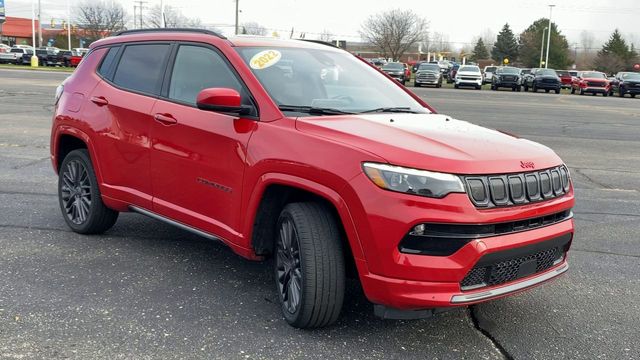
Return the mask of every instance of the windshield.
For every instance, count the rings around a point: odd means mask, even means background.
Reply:
[[[555,72],[557,73],[557,75],[561,77],[564,76],[571,76],[571,75],[568,71],[564,71],[560,70]]]
[[[479,72],[479,68],[475,66],[463,66],[457,71],[462,72]]]
[[[240,47],[236,49],[271,97],[281,108],[308,107],[337,110],[348,113],[370,111],[382,108],[402,108],[409,112],[429,113],[429,110],[425,108],[395,83],[351,54],[341,51],[330,49],[326,50],[322,49],[294,48]]]
[[[15,49],[11,49],[10,52],[13,53],[23,53],[24,51],[23,49],[19,48],[13,48]]]
[[[539,69],[535,74],[535,75],[544,76],[556,76],[557,78],[557,75],[555,71],[551,69]]]
[[[496,67],[487,67],[485,70],[485,72],[494,72],[496,71]]]
[[[382,69],[389,70],[400,70],[404,69],[404,67],[402,63],[388,63],[382,67]]]
[[[516,75],[520,73],[520,70],[516,68],[508,67],[504,67],[506,68],[499,68],[496,73],[499,74],[507,74]]]
[[[424,63],[420,65],[418,70],[423,71],[427,71],[440,72],[440,67],[436,64],[434,64]]]
[[[581,77],[586,78],[606,78],[606,77],[603,73],[597,72],[583,72],[581,75]]]
[[[640,80],[640,73],[627,73],[622,75],[622,79],[629,80]]]

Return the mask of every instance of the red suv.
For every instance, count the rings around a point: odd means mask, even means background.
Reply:
[[[517,293],[563,274],[568,268],[566,257],[574,232],[572,213],[574,197],[568,169],[553,151],[540,144],[438,114],[416,95],[358,57],[332,46],[305,41],[242,37],[229,39],[208,30],[129,31],[94,43],[75,73],[58,88],[51,140],[52,164],[59,176],[59,200],[64,220],[73,231],[84,234],[103,233],[115,223],[119,212],[134,211],[209,238],[220,240],[239,255],[253,261],[273,257],[275,282],[285,320],[295,327],[320,327],[337,320],[343,303],[346,276],[358,278],[377,315],[386,318],[416,318],[429,316],[443,308],[468,305]]]

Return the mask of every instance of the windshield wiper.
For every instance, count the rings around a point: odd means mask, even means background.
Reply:
[[[414,111],[409,107],[380,107],[382,108],[378,108],[359,112],[360,114],[367,113],[386,113],[384,112],[391,113],[419,113],[415,111]]]
[[[283,111],[291,111],[311,114],[324,115],[337,115],[352,114],[356,114],[353,112],[346,111],[333,108],[315,107],[309,106],[285,105],[279,105],[278,108]]]

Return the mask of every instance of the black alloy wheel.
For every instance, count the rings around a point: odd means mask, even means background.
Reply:
[[[63,205],[63,209],[68,219],[73,223],[79,225],[85,222],[88,218],[90,211],[92,202],[91,185],[87,169],[79,160],[73,160],[66,163],[64,168],[61,171],[61,178],[63,182],[61,189],[61,200]]]
[[[278,290],[282,300],[283,308],[291,314],[295,314],[298,310],[301,302],[303,281],[302,274],[299,242],[297,232],[291,219],[285,217],[280,224],[276,255],[276,270]]]
[[[88,151],[84,149],[78,149],[70,152],[64,159],[59,169],[58,192],[60,206],[65,222],[75,232],[83,234],[95,234],[104,232],[113,226],[117,220],[118,212],[106,207],[103,203],[98,183]]]

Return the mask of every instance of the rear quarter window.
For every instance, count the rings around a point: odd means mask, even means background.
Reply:
[[[113,68],[115,63],[116,56],[120,47],[111,47],[106,55],[103,60],[98,69],[98,73],[104,77],[109,78],[112,73]]]
[[[127,89],[148,94],[159,95],[159,91],[165,69],[166,59],[169,54],[170,48],[170,44],[141,44],[139,45],[127,45],[124,50],[116,69],[113,79],[114,84]]]

